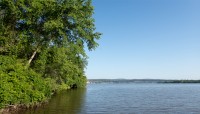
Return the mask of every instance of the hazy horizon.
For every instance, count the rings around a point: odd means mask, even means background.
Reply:
[[[200,80],[200,79],[163,79],[149,78],[88,78],[88,80],[94,80],[92,79],[96,80],[100,80],[98,79],[103,80],[105,80],[103,79],[108,80]]]

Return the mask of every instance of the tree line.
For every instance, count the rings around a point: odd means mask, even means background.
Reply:
[[[94,19],[92,17],[94,9],[90,0],[0,0],[0,108],[15,104],[34,104],[43,101],[51,96],[52,93],[59,90],[77,87],[84,87],[87,80],[83,69],[86,67],[88,57],[84,49],[93,50],[98,46],[97,40],[100,38],[100,33],[95,31]]]

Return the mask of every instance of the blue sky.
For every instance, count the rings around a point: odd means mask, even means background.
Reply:
[[[97,31],[103,33],[102,37],[99,41],[99,46],[95,51],[87,52],[89,57],[88,66],[86,70],[86,74],[89,79],[107,78],[108,79],[118,78],[135,79],[185,79],[200,79],[200,6],[200,0],[93,0],[93,4],[95,8],[95,13],[94,15]]]

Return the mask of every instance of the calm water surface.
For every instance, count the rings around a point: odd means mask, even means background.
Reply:
[[[35,110],[23,112],[19,114],[95,114],[138,114],[200,114],[200,84],[145,84],[129,83],[127,84],[89,84],[86,89],[81,89],[64,91],[56,95],[51,99],[49,104],[34,111]]]

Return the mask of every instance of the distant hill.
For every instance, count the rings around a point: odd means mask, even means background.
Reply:
[[[200,83],[200,80],[172,80],[156,79],[88,79],[88,83]]]

